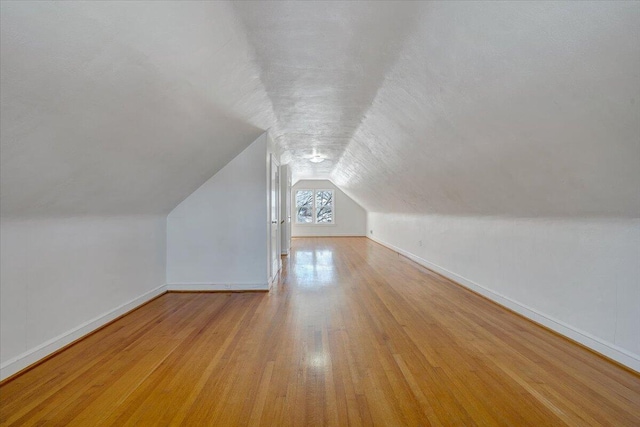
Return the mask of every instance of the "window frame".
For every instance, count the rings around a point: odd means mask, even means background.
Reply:
[[[293,198],[294,200],[293,206],[294,214],[294,224],[297,226],[311,226],[315,227],[336,226],[336,204],[335,199],[336,193],[335,189],[325,188],[300,188],[294,190]],[[317,222],[316,192],[328,191],[332,194],[331,198],[332,200],[331,204],[332,208],[332,223],[321,223]],[[312,222],[308,223],[298,221],[297,191],[308,191],[312,192]]]

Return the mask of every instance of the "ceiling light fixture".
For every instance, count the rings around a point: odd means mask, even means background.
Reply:
[[[317,154],[316,154],[308,160],[312,161],[310,162],[316,163],[324,162],[325,158]]]

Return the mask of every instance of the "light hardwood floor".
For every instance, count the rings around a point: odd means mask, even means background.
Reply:
[[[365,238],[307,238],[294,240],[293,251],[279,282],[271,293],[167,293],[1,387],[0,392],[0,424],[5,425],[185,425],[189,426],[284,425],[465,425],[553,426],[568,425],[640,426],[640,377],[408,261]]]

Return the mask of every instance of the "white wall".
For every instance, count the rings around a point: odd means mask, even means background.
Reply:
[[[123,217],[102,217],[31,219],[27,220],[3,218],[0,222],[1,245],[0,252],[0,378],[5,378],[160,293],[164,292],[165,274],[165,218],[161,216],[127,216]]]
[[[267,236],[265,229],[268,219],[266,185],[267,172],[265,158],[267,154],[267,134],[265,133],[175,208],[169,215],[167,221],[167,281],[169,289],[267,289]]]
[[[292,237],[307,236],[362,236],[366,235],[366,225],[367,217],[364,209],[329,180],[300,180],[292,187],[292,205],[291,209],[292,225]],[[321,226],[296,224],[295,191],[301,189],[333,189],[335,200],[335,224]]]
[[[522,219],[427,216],[369,213],[368,222],[369,237],[398,250],[416,261],[461,283],[528,317],[574,339],[640,372],[640,220],[584,220]]]

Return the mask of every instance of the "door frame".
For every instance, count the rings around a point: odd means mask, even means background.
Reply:
[[[281,260],[280,256],[281,248],[281,234],[282,228],[280,225],[281,210],[280,205],[280,165],[275,155],[271,152],[270,156],[269,169],[269,241],[268,245],[269,261],[269,282],[272,282],[276,277],[281,267]],[[274,252],[273,243],[275,233],[275,254]]]

